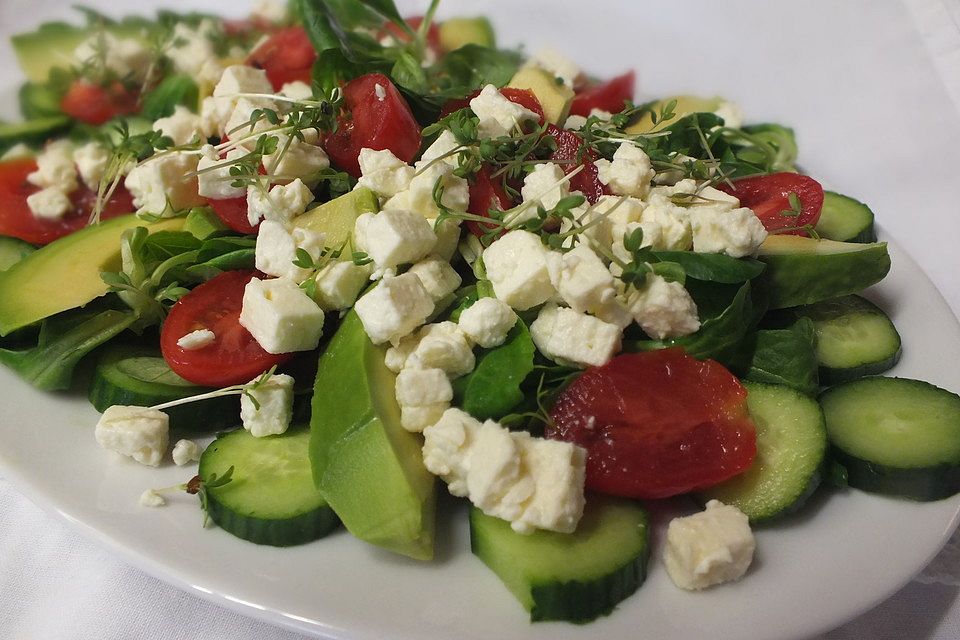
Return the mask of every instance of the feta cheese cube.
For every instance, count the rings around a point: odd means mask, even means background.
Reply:
[[[225,69],[213,92],[213,97],[226,97],[233,98],[242,93],[253,94],[273,94],[273,88],[264,70],[245,65],[232,65]]]
[[[735,258],[754,255],[768,235],[763,225],[751,209],[745,208],[728,209],[721,206],[698,206],[689,208],[689,217],[692,231],[694,251],[700,253],[722,253]]]
[[[313,99],[313,91],[309,84],[298,80],[283,84],[280,90],[280,94],[293,100],[300,101],[305,101]]]
[[[439,369],[424,369],[404,368],[398,375],[396,380],[395,391],[396,398],[400,406],[422,406],[453,401],[453,390],[445,372]]]
[[[400,407],[401,413],[401,426],[408,431],[417,433],[421,433],[425,428],[434,424],[439,421],[443,414],[450,406],[450,402],[438,402],[440,403],[418,406],[409,406],[403,405]]]
[[[323,311],[332,311],[346,309],[352,306],[368,281],[373,268],[369,265],[359,266],[348,260],[331,262],[318,272],[315,277],[316,285],[315,300]]]
[[[27,175],[27,182],[42,188],[54,188],[66,194],[71,192],[77,188],[77,173],[73,158],[73,149],[71,143],[67,140],[57,140],[46,145],[36,158],[37,170]]]
[[[152,128],[173,141],[174,145],[186,145],[196,140],[204,139],[200,117],[181,105],[177,105],[172,115],[156,120],[153,124]]]
[[[457,250],[459,244],[461,232],[459,221],[451,218],[443,220],[437,226],[435,218],[428,218],[428,222],[437,236],[437,242],[432,251],[433,254],[449,262],[453,257]]]
[[[265,108],[276,109],[277,106],[275,102],[261,98],[253,98],[241,97],[235,100],[233,108],[229,116],[223,126],[225,135],[235,142],[242,141],[245,147],[252,149],[259,134],[275,127],[263,115],[255,115],[255,111]]]
[[[212,84],[220,80],[223,69],[219,62],[212,38],[216,35],[217,28],[212,20],[204,19],[194,27],[180,21],[175,25],[164,54],[171,62],[176,71],[193,77],[200,82]]]
[[[521,533],[530,533],[536,528],[572,533],[581,517],[584,503],[585,450],[571,443],[534,438],[525,432],[512,432],[489,420],[482,424],[459,409],[447,409],[439,420],[424,429],[423,457],[426,468],[446,481],[451,494],[466,497],[485,513],[510,521],[513,529]]]
[[[305,136],[304,141],[281,134],[274,134],[278,141],[277,151],[272,154],[268,154],[263,157],[263,165],[273,181],[280,184],[287,184],[295,178],[299,179],[310,188],[314,188],[319,182],[321,172],[329,167],[329,159],[324,150],[310,137]]]
[[[298,259],[297,250],[301,249],[307,252],[313,261],[318,260],[324,248],[325,234],[307,229],[296,227],[289,229],[282,223],[274,220],[266,220],[261,223],[257,238],[255,254],[255,267],[266,274],[289,279],[299,283],[308,278],[313,273],[311,269],[297,266],[294,262]]]
[[[570,251],[562,255],[561,267],[555,285],[560,296],[573,310],[581,313],[597,311],[615,297],[614,279],[607,267],[588,244],[582,243]]]
[[[286,3],[278,0],[255,0],[251,12],[252,17],[259,18],[269,23],[278,24],[286,23],[290,18],[288,7]]]
[[[197,165],[198,194],[206,198],[217,199],[230,199],[244,197],[247,193],[247,188],[243,186],[233,186],[232,183],[235,179],[229,172],[232,163],[248,154],[244,148],[236,148],[228,151],[222,160],[212,145],[204,145],[201,149],[201,156]]]
[[[277,354],[311,350],[317,347],[322,333],[324,318],[323,311],[291,280],[284,278],[261,280],[253,277],[245,288],[239,321],[268,353]]]
[[[169,417],[164,412],[150,408],[135,406],[114,405],[107,408],[99,419],[95,429],[95,439],[101,447],[132,458],[143,464],[156,467],[160,464],[167,450],[169,438]]]
[[[573,114],[568,116],[563,125],[565,129],[572,130],[580,130],[587,122],[587,117],[579,115]]]
[[[247,216],[249,224],[256,225],[261,219],[280,222],[285,224],[290,222],[293,218],[303,213],[314,198],[313,193],[302,180],[297,179],[285,185],[273,185],[268,192],[264,184],[254,184],[247,188]]]
[[[469,204],[469,186],[466,180],[453,174],[453,167],[444,162],[433,163],[421,160],[415,164],[415,174],[408,187],[390,198],[384,205],[385,210],[393,208],[414,211],[426,218],[436,218],[441,212],[434,200],[434,190],[438,182],[442,183],[443,191],[441,203],[450,210],[465,211]]]
[[[388,198],[407,188],[414,176],[415,169],[398,158],[389,150],[375,150],[368,148],[362,148],[358,160],[362,174],[358,181],[358,187],[366,187],[381,197]]]
[[[491,282],[497,297],[516,310],[526,310],[544,303],[557,292],[552,283],[548,266],[548,257],[552,253],[545,248],[536,234],[522,230],[514,230],[505,234],[492,243],[483,253],[483,260],[487,276]]]
[[[668,526],[663,559],[669,576],[678,587],[689,590],[700,590],[714,585],[736,580],[744,575],[752,562],[755,546],[755,542],[747,516],[735,507],[723,504],[716,500],[710,500],[703,511],[686,517],[674,518]]]
[[[413,274],[404,274],[396,277],[384,277],[376,287],[357,300],[354,307],[368,336],[374,344],[395,343],[424,323],[434,309],[434,303],[418,277]]]
[[[453,153],[460,145],[455,136],[449,129],[444,129],[435,140],[422,154],[420,161],[424,163],[430,163],[437,161],[447,163],[454,169],[459,166],[459,153]]]
[[[539,115],[509,100],[501,94],[494,85],[488,84],[481,90],[480,94],[470,100],[469,106],[479,119],[478,134],[479,138],[491,138],[509,135],[524,122],[533,121],[539,121]]]
[[[202,348],[213,343],[216,339],[214,332],[208,329],[197,329],[184,335],[177,340],[177,346],[185,350],[193,350]]]
[[[555,50],[546,48],[540,50],[531,58],[527,62],[524,66],[527,67],[532,66],[544,69],[558,78],[568,87],[573,87],[576,80],[580,73],[580,68],[573,62]]]
[[[76,148],[73,152],[73,160],[84,184],[92,190],[96,191],[111,159],[111,153],[101,144],[94,142],[90,142]]]
[[[620,144],[613,156],[612,162],[605,159],[596,160],[599,181],[608,187],[616,195],[640,197],[645,195],[649,189],[651,181],[655,173],[652,167],[650,159],[644,151],[631,142],[625,142]]]
[[[627,298],[627,307],[646,334],[657,340],[688,335],[697,331],[700,327],[696,304],[683,285],[678,282],[669,282],[659,275],[649,274],[643,286],[638,290],[631,290]]]
[[[638,198],[604,195],[599,198],[595,204],[586,211],[585,215],[579,217],[581,223],[589,226],[583,235],[602,246],[607,247],[622,243],[622,238],[628,224],[639,221],[646,204]]]
[[[273,374],[260,383],[259,378],[248,383],[247,392],[240,397],[240,415],[243,427],[255,437],[283,434],[288,429],[292,416],[294,378],[285,374]]]
[[[552,209],[563,198],[569,195],[569,185],[565,178],[565,173],[559,165],[549,162],[536,164],[533,171],[525,176],[521,193],[524,203],[531,203],[531,207],[528,211],[535,216],[537,207],[542,206],[546,209]]]
[[[199,444],[192,440],[184,439],[180,439],[175,444],[172,451],[172,456],[174,463],[178,466],[185,466],[191,462],[198,461],[203,450]]]
[[[690,249],[692,245],[692,230],[690,222],[688,208],[674,203],[670,198],[674,196],[673,187],[655,187],[650,192],[647,205],[641,214],[640,223],[656,223],[660,228],[660,244],[651,245],[656,249],[684,251]]]
[[[458,273],[451,267],[448,261],[435,256],[431,256],[411,266],[408,272],[417,275],[432,298],[437,302],[451,294],[460,286],[462,279]]]
[[[571,309],[550,304],[544,307],[530,327],[531,336],[535,344],[544,356],[556,361],[571,363],[578,366],[601,366],[610,360],[620,349],[622,330],[617,326],[603,321],[598,318],[579,313]]]
[[[414,262],[428,255],[436,244],[437,237],[430,225],[423,216],[408,210],[388,209],[376,214],[366,213],[358,217],[355,224],[355,239],[360,249],[366,252],[379,269],[395,267],[401,264]]]
[[[198,179],[194,174],[198,166],[198,156],[191,153],[173,152],[152,157],[134,167],[126,177],[125,185],[133,197],[133,202],[139,213],[146,213],[163,216],[206,203],[199,193]]]
[[[443,370],[452,380],[472,371],[475,366],[475,358],[466,336],[457,325],[451,322],[442,322],[425,327],[416,346],[407,359],[405,364],[406,368],[435,368]]]
[[[73,55],[78,67],[86,67],[113,72],[119,77],[138,80],[143,78],[151,61],[151,53],[149,49],[136,39],[128,38],[118,38],[107,30],[96,30],[98,31],[82,42],[75,48]]]
[[[497,298],[481,298],[469,307],[461,312],[458,322],[460,329],[474,342],[481,347],[488,349],[501,345],[506,339],[507,335],[516,323],[517,315],[507,304]]]
[[[166,505],[166,499],[154,489],[146,489],[141,495],[139,501],[141,506],[154,508]]]
[[[43,220],[59,220],[68,212],[73,208],[69,195],[54,187],[47,187],[30,195],[26,198],[26,202],[32,214],[37,218]]]

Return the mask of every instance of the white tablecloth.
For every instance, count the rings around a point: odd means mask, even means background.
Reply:
[[[4,479],[0,481],[0,640],[128,640],[134,638],[264,640],[292,640],[305,637],[236,613],[165,584],[118,560],[113,554],[75,533],[68,523],[32,504]],[[831,639],[909,639],[954,640],[960,636],[960,588],[942,582],[954,580],[960,572],[960,551],[950,546],[934,563],[928,571],[885,602],[863,616],[823,637]],[[960,0],[906,0],[907,6],[945,85],[960,112]],[[960,299],[960,280],[939,278],[939,284],[957,312]],[[956,157],[938,159],[955,163]]]

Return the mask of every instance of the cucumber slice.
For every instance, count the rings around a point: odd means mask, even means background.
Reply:
[[[37,249],[32,245],[16,238],[0,236],[0,271],[4,271],[8,269],[28,255],[34,252]]]
[[[637,503],[622,499],[590,495],[582,519],[573,534],[540,531],[525,535],[514,532],[506,521],[483,514],[479,509],[473,508],[470,515],[472,551],[497,575],[530,613],[532,621],[561,620],[582,623],[608,613],[621,601],[636,591],[645,578],[649,549],[649,531],[647,515]]]
[[[112,405],[150,406],[207,392],[209,388],[195,385],[175,374],[168,366],[158,351],[154,348],[123,345],[112,345],[104,350],[97,362],[88,395],[90,401],[97,410],[101,412]],[[208,433],[236,426],[239,421],[239,405],[236,395],[204,400],[162,410],[170,416],[170,429],[176,433]]]
[[[874,304],[859,296],[851,295],[824,301],[799,308],[796,312],[813,320],[816,337],[816,353],[821,384],[830,385],[887,371],[897,363],[901,354],[901,338],[895,327],[886,314]]]
[[[338,519],[314,485],[308,452],[310,435],[309,430],[303,427],[290,430],[282,435],[257,438],[244,430],[233,431],[217,439],[202,454],[198,472],[202,483],[210,482],[212,478],[223,478],[232,466],[231,480],[224,484],[207,488],[206,493],[207,512],[212,521],[233,535],[258,544],[277,546],[291,546],[315,540],[331,532],[338,523]]]
[[[832,456],[847,468],[849,485],[868,491],[897,495],[922,501],[937,500],[960,492],[960,396],[925,382],[901,378],[871,377],[849,382],[833,387],[821,395],[820,402],[824,412]]]
[[[757,456],[752,466],[742,474],[700,493],[703,502],[713,499],[738,507],[754,523],[768,520],[793,511],[800,507],[819,485],[821,467],[825,457],[827,442],[823,413],[815,400],[786,386],[747,382],[749,412],[757,427]]]
[[[844,242],[867,243],[876,242],[877,238],[874,226],[874,214],[865,204],[854,199],[831,191],[825,191],[823,204],[820,217],[815,227],[815,231],[823,238]]]

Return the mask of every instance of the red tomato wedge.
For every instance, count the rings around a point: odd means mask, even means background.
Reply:
[[[784,172],[767,175],[750,176],[733,181],[733,186],[723,182],[717,185],[719,189],[740,199],[741,206],[750,208],[761,221],[768,232],[797,235],[808,235],[806,231],[795,227],[815,226],[821,214],[824,197],[823,187],[814,178],[794,173]],[[793,215],[790,199],[791,193],[796,194],[801,206],[799,215]]]
[[[220,220],[232,230],[244,234],[255,234],[258,232],[259,224],[255,226],[250,225],[247,215],[248,210],[246,197],[236,197],[238,198],[218,199],[207,198],[206,201]]]
[[[679,348],[620,355],[601,367],[588,369],[560,394],[551,414],[554,422],[546,431],[546,437],[576,443],[587,448],[586,487],[596,492],[642,499],[664,498],[706,488],[741,473],[750,466],[756,454],[755,428],[747,412],[745,389],[733,375],[717,362],[695,360]]]
[[[85,227],[96,200],[96,193],[83,185],[70,195],[74,208],[59,220],[45,220],[35,217],[28,207],[26,198],[40,189],[26,181],[27,175],[37,169],[36,161],[28,158],[0,163],[0,235],[12,236],[33,244],[46,244]],[[134,212],[132,197],[122,185],[117,188],[101,214],[102,220]]]
[[[570,113],[574,115],[589,116],[592,109],[596,109],[616,113],[623,109],[625,101],[632,100],[634,95],[635,74],[632,70],[608,81],[588,86],[577,92],[572,103]]]
[[[530,110],[539,116],[539,124],[542,125],[545,120],[544,112],[539,101],[531,91],[526,89],[508,88],[502,88],[498,90],[503,96],[512,102]],[[441,110],[440,115],[441,118],[455,111],[469,107],[469,102],[481,92],[478,90],[464,98],[448,101]]]
[[[198,286],[174,304],[162,327],[160,341],[163,357],[174,372],[193,383],[206,386],[217,387],[246,383],[265,371],[288,360],[293,354],[268,354],[239,322],[244,288],[253,277],[262,275],[255,271],[244,270],[225,272]],[[178,346],[177,341],[186,334],[199,329],[209,329],[215,334],[215,341],[201,348],[188,350]]]
[[[483,166],[476,172],[469,190],[470,198],[467,212],[488,218],[490,209],[504,211],[512,207],[513,203],[503,187],[500,179],[491,177],[492,171],[489,166]],[[494,226],[468,220],[467,227],[472,234],[478,237],[482,237]]]
[[[343,87],[344,102],[347,113],[339,118],[337,129],[327,140],[326,150],[334,164],[355,177],[360,177],[358,158],[361,148],[380,150],[388,149],[405,162],[410,163],[418,152],[421,144],[420,128],[406,102],[389,78],[380,73],[372,73],[355,78]],[[383,97],[378,96],[377,85],[382,86]]]
[[[298,81],[310,84],[312,67],[317,55],[304,28],[300,26],[294,26],[276,31],[250,54],[246,63],[251,66],[264,70],[274,89],[279,91],[285,83]]]
[[[79,121],[94,125],[100,125],[117,116],[137,112],[137,94],[125,89],[118,83],[114,83],[111,87],[107,88],[81,80],[76,80],[69,88],[67,92],[61,100],[60,106],[63,113]]]
[[[581,191],[592,205],[596,203],[600,196],[608,192],[605,186],[599,181],[598,170],[594,162],[598,158],[591,149],[582,154],[578,153],[583,139],[574,132],[550,124],[545,134],[553,137],[557,145],[557,150],[551,155],[551,159],[559,162],[565,173],[570,173],[582,165],[584,167],[577,175],[569,180],[570,191]]]

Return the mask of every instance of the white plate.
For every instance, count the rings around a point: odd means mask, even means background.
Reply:
[[[33,498],[154,575],[249,614],[314,633],[347,639],[538,639],[647,637],[669,639],[699,637],[708,629],[712,637],[748,639],[809,637],[846,621],[896,591],[931,559],[956,526],[960,498],[919,505],[850,491],[818,495],[800,515],[758,532],[758,560],[745,580],[703,593],[684,593],[671,586],[654,551],[647,583],[610,616],[586,626],[528,623],[525,614],[492,573],[470,554],[463,520],[441,522],[437,561],[419,564],[367,547],[341,532],[319,542],[292,549],[259,548],[214,529],[202,532],[194,500],[185,496],[163,509],[142,509],[136,501],[142,489],[181,483],[191,472],[169,467],[153,471],[98,450],[91,435],[96,415],[83,398],[57,398],[34,391],[3,370],[0,374],[0,397],[6,412],[0,430],[0,470]],[[923,257],[928,270],[948,262],[943,227],[927,228],[947,209],[949,180],[935,181],[940,165],[928,162],[955,133],[955,122],[913,125],[907,137],[896,126],[882,131],[870,128],[893,120],[898,105],[877,102],[891,87],[846,86],[843,74],[829,72],[837,64],[853,64],[867,81],[903,68],[902,52],[888,55],[870,47],[891,34],[867,32],[858,43],[840,44],[860,15],[845,7],[824,17],[827,5],[801,10],[742,3],[715,8],[711,3],[604,6],[605,12],[585,10],[582,3],[527,3],[520,9],[499,1],[492,6],[504,42],[528,42],[531,49],[550,41],[595,71],[611,73],[636,65],[645,94],[684,90],[726,94],[741,102],[754,121],[773,117],[798,128],[804,165],[831,185],[870,202],[884,224],[910,243],[930,236]],[[894,245],[892,275],[870,294],[891,314],[904,336],[905,356],[894,372],[960,390],[960,329],[951,310],[918,266]],[[776,46],[784,40],[778,30],[789,21],[791,32],[821,34],[801,55]],[[922,199],[929,215],[908,230],[893,206]],[[31,2],[30,22],[52,11],[47,3]],[[879,142],[895,143],[900,162],[888,161]],[[920,60],[909,81],[917,84],[931,72]],[[3,32],[25,26],[0,14]],[[878,20],[897,20],[897,10],[887,8]],[[3,87],[14,86],[20,78],[2,77]],[[878,59],[858,57],[865,49]]]

